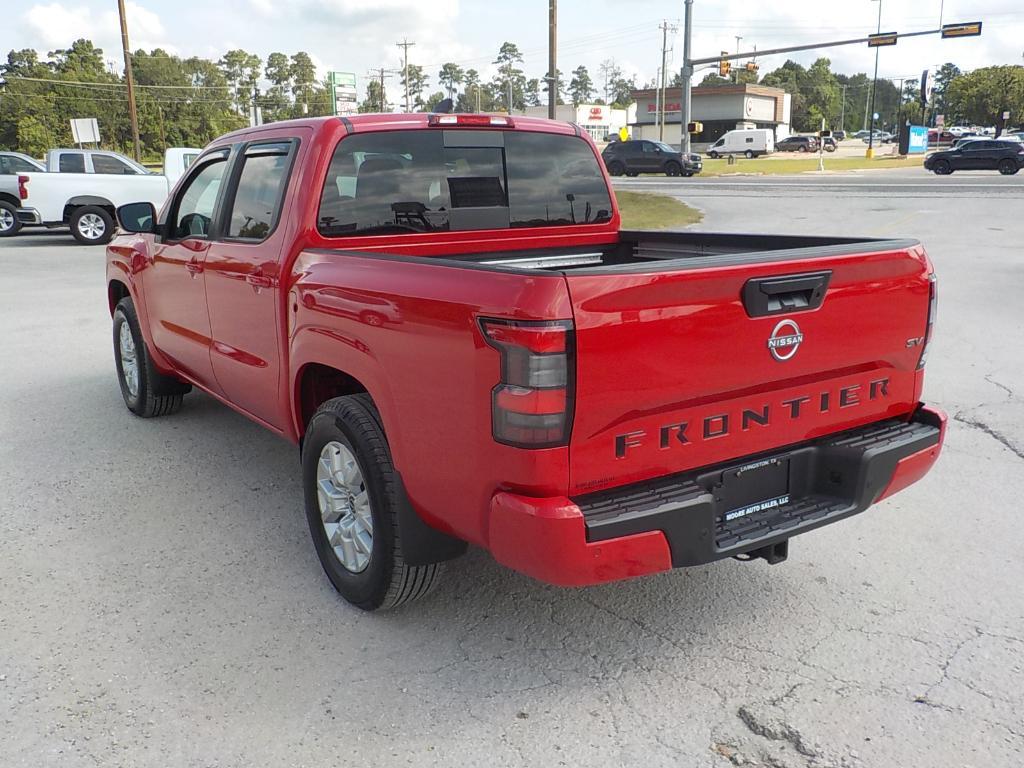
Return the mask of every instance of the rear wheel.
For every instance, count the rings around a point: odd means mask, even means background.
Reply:
[[[138,319],[131,297],[126,297],[119,302],[113,315],[113,340],[116,370],[121,391],[126,407],[138,416],[146,418],[172,414],[180,408],[184,394],[190,391],[191,386],[157,371],[148,352],[140,330]]]
[[[4,201],[0,201],[0,237],[10,237],[15,235],[20,231],[22,224],[17,216],[17,210],[15,206],[8,202]]]
[[[744,153],[745,158],[750,159],[751,159],[755,156],[753,151],[748,149]]]
[[[302,466],[305,503],[309,527],[322,567],[334,587],[347,601],[364,610],[388,609],[419,598],[431,591],[441,571],[442,565],[409,566],[405,563],[398,523],[399,481],[376,407],[368,395],[358,394],[328,400],[314,413],[303,441]]]
[[[682,172],[681,164],[671,161],[666,164],[665,168],[665,172],[667,176],[674,177],[679,176]]]
[[[617,161],[614,161],[608,165],[608,171],[610,175],[615,176],[622,176],[625,170],[623,164]]]
[[[714,159],[718,159],[720,155],[716,152],[712,151],[708,153],[710,158]]]
[[[1009,159],[1005,159],[999,162],[998,169],[1002,175],[1013,175],[1017,173],[1019,168],[1015,161]]]
[[[97,206],[83,206],[74,210],[70,219],[71,233],[78,242],[88,245],[97,245],[109,243],[116,231],[113,218],[109,212]]]

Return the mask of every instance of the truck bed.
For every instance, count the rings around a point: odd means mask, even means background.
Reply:
[[[906,249],[918,245],[915,240],[893,239],[686,232],[622,231],[619,242],[604,247],[561,248],[479,252],[446,256],[443,260],[503,270],[521,271],[526,270],[567,271],[584,274],[641,272],[660,268],[687,269],[803,259],[810,256],[825,257],[870,251],[886,251]]]

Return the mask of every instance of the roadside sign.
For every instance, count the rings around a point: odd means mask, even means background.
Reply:
[[[920,102],[923,108],[931,100],[933,88],[932,78],[929,70],[925,69],[922,73],[920,84]]]
[[[624,125],[620,129],[618,134],[621,141],[627,141],[629,138],[629,134],[627,129]]]
[[[876,47],[896,45],[898,40],[898,32],[891,32],[889,33],[881,33],[869,35],[868,42],[868,47]]]
[[[874,114],[873,112],[873,119],[877,121],[879,118],[879,113],[875,112]]]
[[[1009,120],[1010,116],[1010,112],[1005,110],[1002,114],[1002,118],[1004,121]]]
[[[982,21],[974,22],[943,25],[941,29],[941,37],[945,38],[975,36],[981,35],[982,29]]]
[[[907,154],[918,154],[926,152],[928,144],[928,129],[924,126],[911,125],[908,130],[909,138],[907,149]]]
[[[331,85],[335,115],[344,115],[353,114],[358,111],[357,102],[356,79],[355,73],[331,71],[329,78]]]
[[[80,145],[84,143],[100,143],[100,135],[97,118],[85,118],[81,119],[71,119],[70,122],[73,139],[75,143]]]
[[[944,126],[944,114],[937,114],[935,117],[935,123],[936,127],[940,127]]]

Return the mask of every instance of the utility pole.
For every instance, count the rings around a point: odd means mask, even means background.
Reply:
[[[409,80],[409,72],[408,51],[409,47],[414,46],[415,42],[410,42],[406,38],[395,46],[403,48],[403,75],[405,83],[405,112],[408,113],[411,111],[410,101]],[[383,92],[383,76],[382,78],[382,94]]]
[[[681,99],[680,109],[681,131],[681,148],[684,153],[690,152],[690,135],[687,127],[691,117],[691,93],[693,70],[691,51],[692,35],[692,10],[693,0],[684,0],[684,36],[683,63],[681,73]]]
[[[548,101],[548,118],[553,120],[556,116],[556,109],[558,98],[559,86],[557,78],[557,0],[549,0],[549,36]],[[511,115],[511,102],[510,110]]]
[[[842,98],[841,111],[840,130],[845,131],[845,117],[846,95],[846,91],[848,86],[849,85],[845,84],[841,86],[842,88]]]
[[[736,42],[736,48],[737,56],[740,52],[740,43],[743,38],[742,36],[735,36]],[[735,83],[738,84],[739,82],[739,69],[737,66],[735,69]]]
[[[371,70],[367,73],[367,77],[371,78],[379,82],[380,86],[379,106],[382,113],[387,111],[385,92],[385,82],[386,78],[390,78],[395,72],[382,67],[378,69]]]
[[[667,86],[667,65],[666,60],[668,47],[667,46],[667,36],[670,31],[674,33],[678,27],[669,24],[665,19],[660,26],[663,33],[663,38],[661,64],[659,81],[658,108],[659,140],[664,142],[664,129],[667,94],[666,90]]]
[[[875,129],[875,94],[877,86],[877,81],[879,61],[879,54],[880,48],[876,46],[876,53],[874,74],[872,83],[870,104],[871,120],[869,138],[869,144],[866,157],[870,158],[874,157],[873,141]],[[879,3],[877,33],[880,34],[881,24],[882,0],[871,0]]]
[[[129,43],[124,0],[118,0],[122,46],[125,65],[125,71],[133,145],[133,155],[136,162],[141,162],[141,150],[135,94],[135,87]]]

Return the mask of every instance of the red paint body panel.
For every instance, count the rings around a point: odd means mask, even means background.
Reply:
[[[876,501],[880,501],[906,488],[924,477],[936,462],[944,444],[947,426],[947,414],[940,409],[927,406],[926,410],[936,414],[941,425],[940,430],[939,442],[935,445],[917,452],[900,460],[897,464],[891,480]]]
[[[500,562],[558,585],[596,583],[671,568],[668,543],[660,531],[589,543],[581,510],[567,497],[726,461],[914,411],[923,380],[907,338],[925,335],[930,267],[921,248],[708,268],[661,267],[642,272],[595,274],[535,270],[497,271],[428,258],[510,250],[613,246],[620,242],[618,208],[607,223],[537,228],[326,238],[315,229],[320,196],[334,149],[351,132],[425,129],[426,115],[363,115],[279,123],[229,134],[210,145],[214,149],[262,139],[293,138],[299,141],[278,225],[263,243],[186,241],[169,245],[150,235],[122,235],[108,249],[108,282],[123,285],[135,301],[147,345],[159,370],[177,375],[290,440],[301,440],[310,404],[301,402],[303,376],[316,365],[339,370],[368,390],[380,411],[395,463],[414,508],[429,525],[489,549]],[[500,444],[491,437],[491,394],[501,377],[500,352],[483,340],[480,317],[572,321],[575,325],[573,430],[568,446],[531,450]],[[783,364],[772,359],[765,344],[778,318],[748,318],[739,295],[748,278],[827,269],[834,273],[822,308],[795,316],[805,337],[797,356]],[[687,420],[695,430],[707,417],[740,420],[742,412],[769,404],[775,409],[771,425],[732,430],[720,437],[661,448],[660,428]],[[781,418],[785,399],[829,393],[837,400],[844,388],[861,396],[844,407],[806,409],[800,418]],[[924,457],[903,460],[886,494],[914,481],[931,465]],[[568,124],[515,117],[515,128],[574,136],[578,131]],[[642,432],[622,458],[616,458],[616,435]],[[885,397],[865,397],[879,378],[887,380]],[[849,334],[850,317],[859,318],[857,335]]]

